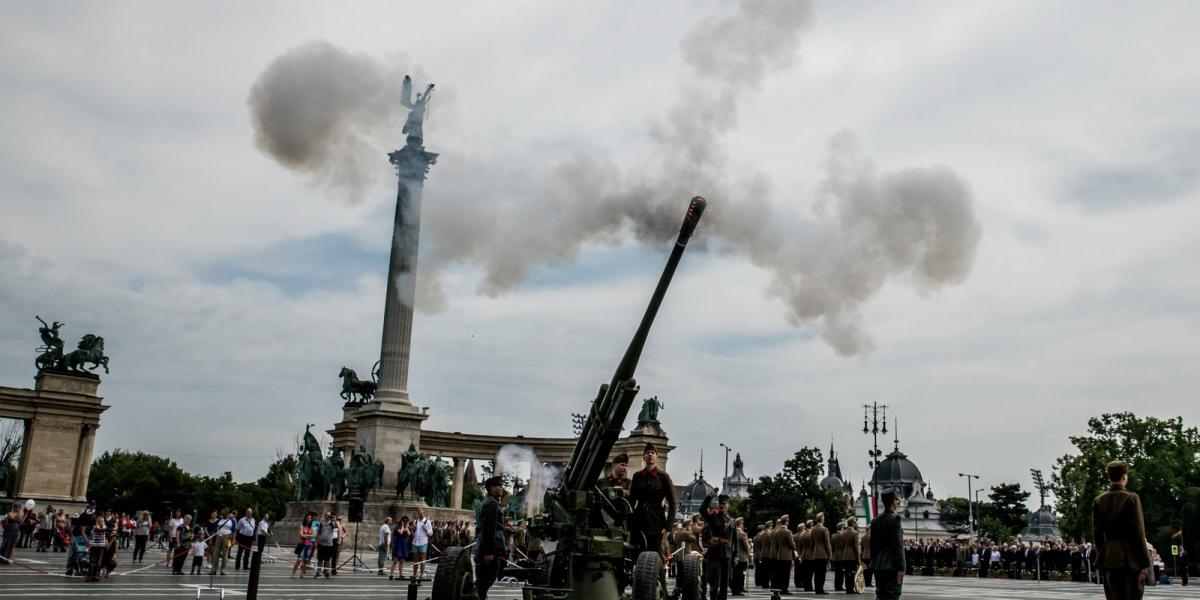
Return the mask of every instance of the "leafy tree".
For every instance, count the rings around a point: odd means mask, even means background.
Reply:
[[[941,501],[941,517],[943,522],[951,528],[965,531],[969,528],[970,522],[970,510],[971,506],[966,498],[956,497],[949,497]]]
[[[1139,418],[1131,412],[1106,414],[1089,419],[1087,434],[1070,438],[1078,453],[1064,455],[1057,460],[1051,481],[1064,536],[1092,540],[1091,507],[1094,498],[1109,488],[1105,467],[1111,460],[1124,460],[1130,464],[1129,488],[1141,497],[1148,538],[1165,556],[1170,544],[1170,534],[1181,526],[1185,527],[1196,522],[1200,507],[1200,433],[1195,427],[1185,427],[1181,418],[1163,419],[1153,417]],[[1196,555],[1195,535],[1185,539],[1192,555]]]
[[[0,419],[0,492],[4,492],[7,497],[13,497],[15,493],[18,466],[24,439],[24,422],[13,419]]]
[[[186,509],[191,506],[196,484],[195,478],[181,469],[174,461],[142,452],[129,452],[118,449],[104,453],[94,461],[91,469],[87,494],[103,509],[131,513],[141,510],[150,510],[159,518],[169,509]]]
[[[739,513],[745,517],[748,531],[752,531],[759,525],[787,513],[792,524],[811,518],[818,512],[825,512],[827,523],[833,523],[847,516],[846,497],[840,490],[824,490],[818,485],[823,472],[823,460],[821,451],[814,447],[804,447],[784,463],[782,471],[771,477],[760,477],[758,482],[750,485],[747,498],[738,506]]]
[[[1001,483],[992,487],[988,497],[991,502],[986,512],[986,516],[992,517],[997,539],[1006,540],[1020,533],[1027,526],[1029,513],[1026,504],[1031,492],[1023,491],[1019,483]]]

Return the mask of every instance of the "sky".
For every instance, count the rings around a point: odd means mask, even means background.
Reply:
[[[396,181],[385,154],[403,145],[399,111],[388,103],[355,114],[328,164],[350,155],[357,169],[353,186],[322,168],[297,168],[264,151],[248,98],[265,69],[299,48],[322,47],[437,88],[425,126],[425,146],[440,155],[425,185],[418,305],[410,380],[413,402],[430,408],[427,429],[565,437],[627,345],[671,246],[661,231],[639,229],[638,210],[680,218],[691,194],[707,195],[711,207],[663,305],[637,372],[642,397],[658,396],[671,443],[670,470],[677,483],[690,481],[704,451],[706,480],[721,478],[724,443],[743,455],[750,476],[773,475],[800,446],[835,447],[856,490],[868,476],[862,404],[887,403],[900,443],[939,496],[966,494],[962,471],[980,475],[980,486],[1029,481],[1029,468],[1051,469],[1092,415],[1120,411],[1197,422],[1200,348],[1200,69],[1196,3],[1162,2],[1149,9],[1117,2],[818,2],[798,8],[765,36],[743,19],[751,9],[717,1],[634,5],[520,1],[503,3],[132,2],[59,5],[9,1],[0,11],[0,386],[33,387],[37,316],[61,321],[69,344],[88,332],[104,336],[112,370],[99,388],[107,403],[96,452],[120,448],[168,456],[193,472],[255,480],[312,423],[325,430],[341,417],[339,369],[367,372],[378,357]],[[925,229],[914,252],[959,235],[953,273],[931,282],[927,260],[880,261],[906,207],[959,209],[954,227]],[[953,184],[944,197],[904,183],[925,176]],[[300,87],[323,99],[326,81],[316,72]],[[877,227],[863,229],[848,215],[868,213]],[[715,96],[719,110],[686,112]],[[700,146],[717,158],[679,157]]]

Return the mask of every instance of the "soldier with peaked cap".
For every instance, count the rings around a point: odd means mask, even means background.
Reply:
[[[824,587],[829,562],[832,557],[832,549],[829,530],[824,526],[825,514],[819,512],[816,516],[816,521],[811,534],[811,542],[813,546],[813,565],[814,589],[817,594],[826,594]]]
[[[507,551],[501,519],[501,510],[499,502],[504,493],[503,480],[498,476],[493,476],[484,482],[487,495],[480,509],[478,522],[476,526],[476,539],[478,543],[475,560],[476,572],[476,593],[479,600],[487,600],[488,591],[497,579],[501,569],[501,563]]]
[[[804,523],[798,523],[792,535],[792,538],[795,549],[795,557],[793,561],[793,583],[797,592],[803,588],[803,563],[802,559],[803,543],[803,534],[806,528]]]
[[[705,524],[702,534],[702,544],[704,548],[704,574],[707,581],[708,600],[726,600],[732,566],[736,560],[738,551],[736,526],[733,519],[728,515],[729,498],[726,494],[718,496],[718,508],[711,509],[713,497],[709,494],[701,504],[700,512]]]
[[[902,590],[902,582],[906,572],[905,553],[901,520],[895,511],[898,504],[898,494],[890,489],[883,493],[881,498],[885,511],[872,521],[869,534],[871,560],[869,565],[875,575],[877,600],[899,600]]]
[[[802,581],[802,586],[805,591],[813,592],[814,564],[814,559],[812,539],[812,529],[815,523],[811,519],[805,522],[805,529],[800,538],[800,544],[798,548],[801,556],[801,564],[803,571],[801,575]]]
[[[1097,567],[1103,576],[1105,596],[1109,600],[1140,600],[1143,596],[1147,570],[1151,565],[1151,559],[1147,547],[1143,515],[1139,495],[1127,490],[1129,467],[1124,461],[1112,461],[1106,468],[1110,483],[1110,489],[1095,499],[1092,508],[1093,533],[1097,552]]]
[[[760,566],[762,570],[762,581],[759,585],[764,588],[770,588],[772,584],[771,580],[775,562],[774,533],[775,524],[774,520],[769,520],[765,524],[761,545],[761,550],[756,546],[756,553],[761,553]]]
[[[788,524],[789,516],[785,514],[778,519],[773,538],[776,559],[771,584],[773,589],[778,589],[781,596],[790,594],[789,588],[791,569],[795,554],[795,547]]]
[[[844,566],[846,551],[846,537],[845,539],[846,523],[843,521],[836,524],[836,532],[831,537],[831,541],[832,553],[831,560],[833,564],[834,580],[834,591],[844,591]]]
[[[737,556],[730,584],[731,590],[731,595],[738,596],[746,595],[745,573],[751,555],[751,551],[749,538],[744,529],[744,518],[738,517],[735,521],[737,533]]]

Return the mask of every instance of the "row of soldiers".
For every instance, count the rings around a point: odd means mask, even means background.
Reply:
[[[860,537],[856,521],[852,518],[838,524],[833,534],[826,526],[824,513],[818,513],[815,518],[798,524],[793,531],[789,527],[789,515],[784,515],[759,527],[754,538],[755,582],[759,587],[779,590],[781,595],[790,594],[789,587],[793,582],[796,589],[825,595],[826,574],[832,568],[834,575],[834,590],[856,594],[854,580],[861,565],[870,561],[869,532]],[[864,582],[870,586],[870,571],[864,573]]]

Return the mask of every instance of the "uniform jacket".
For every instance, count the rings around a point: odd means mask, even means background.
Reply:
[[[634,473],[630,485],[630,499],[633,506],[633,514],[629,524],[631,530],[657,532],[667,528],[674,518],[676,507],[673,483],[665,471],[659,470],[649,471],[644,469]]]
[[[864,534],[859,543],[860,551],[860,560],[869,563],[871,557],[870,548],[870,529],[869,527],[865,530]]]
[[[829,560],[832,556],[832,548],[828,529],[823,524],[817,523],[811,531],[811,542],[813,546],[813,560]]]
[[[845,556],[846,552],[845,543],[845,530],[834,532],[831,537],[831,548],[832,546],[831,560],[838,561],[847,560]]]
[[[869,535],[870,545],[870,567],[874,572],[885,571],[891,571],[904,572],[906,566],[903,539],[903,531],[900,517],[894,511],[886,511],[871,523]]]
[[[796,554],[798,560],[803,560],[802,554],[804,550],[803,535],[804,530],[801,529],[791,535]]]
[[[501,522],[501,511],[499,503],[495,498],[489,495],[484,501],[480,509],[479,523],[477,525],[477,538],[479,542],[477,553],[481,555],[489,554],[494,555],[500,555],[505,554],[507,550],[504,538],[504,532]]]
[[[705,558],[731,560],[736,558],[737,546],[738,541],[735,523],[727,514],[718,511],[710,512],[712,497],[708,495],[700,507],[700,513],[705,523],[705,527],[702,533],[702,540],[707,549]]]
[[[1127,569],[1144,569],[1150,566],[1151,560],[1147,549],[1143,515],[1139,496],[1135,493],[1127,491],[1121,484],[1113,484],[1108,491],[1094,499],[1092,510],[1093,534],[1097,551],[1097,568],[1103,569],[1129,568]]]
[[[782,524],[778,524],[773,533],[773,545],[775,549],[775,558],[776,560],[792,562],[794,556],[795,546],[790,533],[786,525]]]
[[[742,563],[747,563],[751,554],[750,549],[750,543],[749,538],[745,531],[737,529],[738,547],[737,562]]]
[[[801,554],[801,559],[805,561],[814,560],[813,552],[812,535],[812,529],[806,529],[800,536],[800,543],[798,547]]]
[[[759,550],[761,553],[760,560],[774,560],[776,555],[774,535],[774,528],[763,531],[761,548]]]

